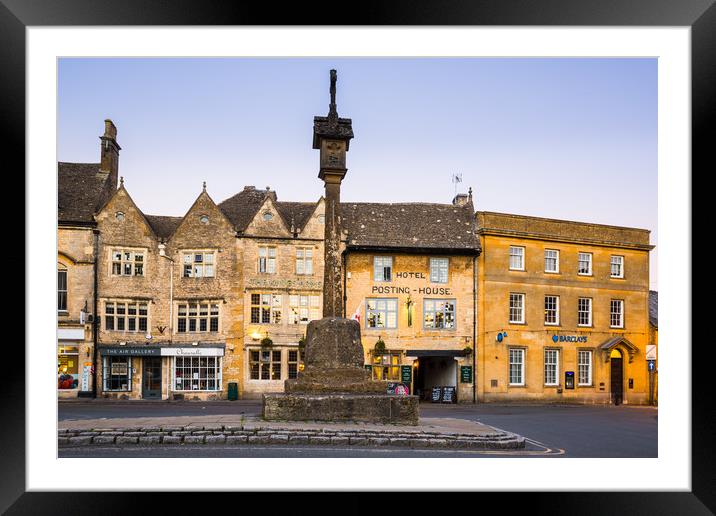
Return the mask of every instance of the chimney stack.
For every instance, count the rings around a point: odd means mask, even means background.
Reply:
[[[100,170],[104,171],[109,173],[111,185],[113,190],[117,188],[118,170],[119,152],[121,148],[116,140],[117,130],[115,124],[109,119],[105,119],[105,130],[103,136],[100,136],[101,144],[101,159]]]
[[[468,194],[463,193],[459,193],[453,198],[452,203],[455,206],[465,206],[470,200],[471,202],[471,196],[468,196]]]

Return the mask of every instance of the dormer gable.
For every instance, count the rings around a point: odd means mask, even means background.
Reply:
[[[263,202],[246,228],[244,234],[252,236],[261,236],[287,238],[294,237],[290,230],[290,221],[285,221],[276,204],[274,196],[266,195]]]
[[[182,219],[172,234],[167,240],[171,244],[179,244],[183,246],[205,246],[217,242],[217,235],[222,233],[226,236],[233,238],[235,234],[233,225],[209,195],[204,185],[204,188]]]
[[[122,180],[119,187],[100,209],[94,217],[105,241],[115,244],[134,245],[146,245],[148,240],[156,241],[157,237],[145,216],[133,200],[126,189]]]

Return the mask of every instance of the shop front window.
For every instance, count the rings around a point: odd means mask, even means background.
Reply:
[[[174,357],[173,371],[174,381],[174,391],[217,391],[221,390],[221,357],[198,357]]]
[[[103,360],[103,371],[102,378],[104,391],[131,391],[131,381],[132,373],[130,357],[106,356]]]
[[[58,389],[74,389],[78,388],[79,376],[79,355],[77,346],[66,346],[60,345],[58,351]]]
[[[249,354],[250,362],[250,380],[281,380],[281,350],[270,350],[262,349],[260,350],[250,350]]]
[[[400,381],[400,354],[396,353],[373,355],[372,372],[374,380],[397,381]]]

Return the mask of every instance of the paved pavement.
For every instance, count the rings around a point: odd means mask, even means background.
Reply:
[[[655,407],[583,405],[525,405],[469,404],[451,405],[421,404],[421,417],[458,419],[477,422],[522,435],[528,439],[530,445],[521,454],[529,456],[610,457],[658,457],[658,413]],[[259,400],[242,400],[234,402],[125,402],[59,402],[58,419],[66,425],[77,424],[82,420],[101,420],[104,426],[111,426],[112,420],[120,418],[169,417],[194,418],[256,416],[260,414],[261,406]],[[432,450],[370,450],[298,448],[258,447],[235,449],[203,446],[194,448],[182,446],[181,456],[209,457],[214,456],[241,457],[245,456],[286,457],[358,457],[477,456],[494,455],[486,452],[450,452],[438,453]],[[83,449],[61,450],[60,456],[170,456],[178,450],[136,448],[101,448],[93,447],[81,455]]]

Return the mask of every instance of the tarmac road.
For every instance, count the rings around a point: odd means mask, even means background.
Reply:
[[[473,420],[522,435],[531,442],[522,456],[617,457],[658,457],[658,413],[655,407],[628,406],[479,404],[440,405],[427,403],[420,406],[421,417],[450,417]],[[145,448],[135,447],[94,447],[88,448],[64,448],[60,450],[60,457],[81,456],[138,456],[167,457],[171,456],[222,457],[410,457],[428,456],[465,457],[493,456],[491,452],[454,452],[431,450],[370,449],[298,447],[260,447],[190,446]],[[242,400],[233,402],[78,402],[59,402],[58,420],[73,420],[106,418],[109,427],[112,419],[131,417],[240,414],[257,415],[262,411],[259,400]]]

